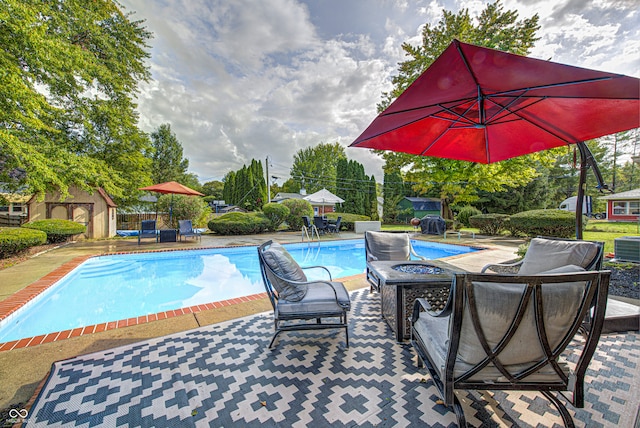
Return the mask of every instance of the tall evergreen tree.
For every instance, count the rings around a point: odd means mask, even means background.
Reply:
[[[368,216],[373,220],[378,220],[379,218],[378,208],[377,189],[377,184],[374,175],[371,175],[368,188],[368,194],[369,198],[368,205]]]
[[[153,183],[159,183],[171,181],[183,182],[186,175],[189,164],[188,159],[183,158],[183,150],[182,145],[178,140],[176,136],[171,130],[170,123],[160,125],[158,129],[151,134],[152,145],[153,149],[151,153],[152,167],[152,179]]]
[[[383,188],[383,220],[387,223],[392,223],[396,222],[398,212],[396,206],[404,196],[403,189],[404,187],[403,180],[398,170],[386,172],[385,170]]]
[[[226,204],[232,205],[235,204],[234,196],[235,194],[235,179],[236,171],[229,171],[225,176],[223,180],[224,184],[223,189],[223,198]]]

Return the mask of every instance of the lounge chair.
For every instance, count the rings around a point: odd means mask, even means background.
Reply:
[[[461,427],[467,426],[463,411],[454,390],[507,390],[540,391],[558,410],[566,426],[574,426],[571,416],[553,391],[572,391],[572,397],[567,397],[577,409],[584,407],[584,379],[586,370],[597,346],[604,320],[610,272],[586,271],[577,266],[564,267],[554,272],[538,275],[464,274],[456,275],[447,305],[442,312],[435,311],[424,298],[416,299],[412,316],[412,344],[418,354],[418,366],[425,364],[447,407],[452,406]],[[593,323],[584,341],[572,341],[589,311],[593,311]],[[571,366],[560,357],[571,341],[581,355]]]
[[[335,223],[329,223],[327,226],[327,228],[328,232],[333,233],[340,233],[340,231],[342,216],[339,216],[336,221]]]
[[[201,241],[201,233],[193,228],[191,220],[179,220],[179,233],[180,241],[182,241],[182,238],[193,237]]]
[[[157,243],[159,240],[159,236],[158,231],[156,228],[156,220],[142,220],[140,229],[138,235],[138,244],[140,244],[142,238],[154,238]]]
[[[264,285],[273,308],[275,332],[268,348],[271,348],[279,334],[284,331],[325,329],[334,328],[344,328],[347,348],[349,345],[347,319],[347,313],[350,309],[350,298],[343,284],[332,280],[329,270],[322,266],[305,267],[304,269],[321,268],[328,274],[329,280],[309,281],[301,268],[283,246],[270,240],[261,245],[258,249],[259,261]],[[328,318],[333,320],[327,322],[321,321]],[[304,321],[314,320],[312,322],[299,322]]]
[[[408,234],[404,233],[391,233],[387,232],[365,231],[365,250],[367,265],[366,272],[368,280],[370,284],[370,291],[377,290],[379,293],[381,281],[369,267],[368,264],[372,261],[404,261],[411,260],[412,256],[420,260],[426,260],[426,258],[417,254],[413,248]]]

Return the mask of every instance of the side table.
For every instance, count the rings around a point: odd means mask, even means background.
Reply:
[[[159,242],[177,242],[177,230],[175,229],[164,229],[159,231]]]
[[[442,309],[446,304],[453,279],[456,273],[464,273],[461,269],[441,261],[435,260],[427,261],[372,261],[367,263],[370,273],[377,278],[380,285],[382,315],[393,331],[396,340],[400,342],[409,338],[410,332],[410,318],[414,302],[419,297],[427,299],[435,308]]]

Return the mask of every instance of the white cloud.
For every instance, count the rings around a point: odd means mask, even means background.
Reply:
[[[136,11],[132,19],[146,19],[146,25],[153,34],[150,65],[154,81],[142,85],[139,97],[140,124],[149,133],[163,123],[169,123],[183,145],[185,155],[190,161],[190,169],[204,181],[222,178],[228,171],[237,169],[254,158],[263,160],[269,155],[279,176],[288,174],[295,152],[307,146],[337,141],[346,146],[362,132],[374,117],[383,92],[391,88],[391,77],[397,74],[397,63],[405,59],[401,46],[402,42],[421,43],[421,25],[438,23],[443,8],[456,11],[464,7],[473,14],[484,8],[485,0],[406,0],[399,2],[384,0],[327,0],[321,3],[291,0],[163,0],[121,0],[128,11]],[[631,2],[567,0],[504,0],[505,9],[518,9],[521,19],[539,12],[541,19],[541,38],[532,56],[575,65],[638,75],[640,44],[638,14]],[[381,160],[366,149],[347,149],[348,156],[364,164],[367,174],[382,178]]]

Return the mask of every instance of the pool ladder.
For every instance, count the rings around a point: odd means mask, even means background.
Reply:
[[[304,225],[302,227],[302,242],[306,241],[305,240],[305,236],[308,241],[313,241],[314,237],[314,232],[319,242],[320,240],[319,233],[317,228],[312,224],[309,228]],[[311,232],[311,236],[309,235],[309,231]]]

